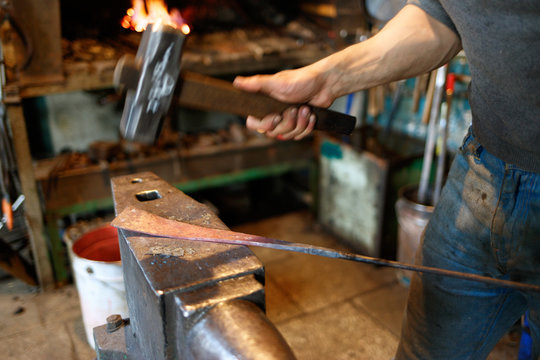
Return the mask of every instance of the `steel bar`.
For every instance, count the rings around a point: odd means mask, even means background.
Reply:
[[[429,73],[429,79],[426,92],[424,106],[422,111],[421,124],[428,125],[433,101],[435,86],[437,68]]]
[[[431,110],[429,123],[422,169],[418,192],[418,196],[417,199],[420,204],[428,204],[428,189],[431,170],[437,135],[437,126],[439,122],[440,110],[446,77],[446,65],[437,69],[436,74],[435,88],[433,97],[433,101],[431,105]]]
[[[446,86],[446,113],[440,124],[441,132],[440,136],[441,142],[441,147],[439,152],[433,197],[433,205],[436,205],[439,199],[443,185],[446,169],[446,160],[448,136],[448,131],[449,127],[451,110],[454,88],[455,78],[455,74],[450,73],[447,75]]]
[[[308,254],[390,267],[403,270],[407,270],[444,276],[479,282],[522,290],[540,292],[540,286],[467,273],[419,265],[407,264],[396,261],[375,258],[302,243],[296,243],[225,230],[202,227],[161,217],[140,209],[132,207],[128,207],[117,216],[111,223],[115,227],[125,230],[144,234],[159,237],[227,244],[264,247],[273,249],[290,251]]]

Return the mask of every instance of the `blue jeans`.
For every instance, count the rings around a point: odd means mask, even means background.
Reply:
[[[500,160],[486,151],[470,131],[454,161],[440,199],[430,221],[425,230],[421,246],[417,254],[417,262],[424,265],[529,283],[540,284],[540,174],[522,170]],[[527,292],[470,281],[417,273],[412,276],[409,297],[396,359],[423,359],[427,360],[458,359],[485,359],[499,340],[528,309],[534,359],[540,357],[540,292]]]

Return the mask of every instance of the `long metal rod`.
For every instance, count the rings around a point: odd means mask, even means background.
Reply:
[[[446,112],[445,116],[441,121],[440,127],[441,132],[440,136],[441,142],[441,147],[439,153],[436,172],[436,176],[433,197],[433,205],[437,204],[440,196],[444,181],[444,178],[446,170],[446,158],[447,150],[448,132],[450,120],[451,109],[453,96],[455,74],[448,74],[446,82]]]
[[[114,219],[111,224],[118,228],[138,233],[159,237],[236,245],[255,246],[301,253],[384,266],[399,269],[432,274],[479,282],[522,290],[540,292],[540,286],[467,273],[419,265],[407,264],[400,262],[370,257],[307,244],[289,242],[281,240],[224,230],[203,227],[164,218],[137,208],[127,208]]]
[[[443,95],[446,76],[446,65],[437,69],[436,74],[435,87],[433,101],[431,105],[431,110],[429,123],[422,168],[421,176],[419,186],[417,199],[420,204],[426,204],[428,200],[428,190],[432,164],[434,151],[436,143],[438,123],[439,123],[440,109]]]

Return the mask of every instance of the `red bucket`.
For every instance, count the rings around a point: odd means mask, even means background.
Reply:
[[[82,258],[95,261],[112,262],[120,261],[121,259],[118,238],[117,229],[111,225],[107,225],[90,231],[81,236],[73,245],[72,250],[78,256]]]
[[[65,241],[70,247],[70,257],[73,273],[79,296],[83,321],[88,343],[94,348],[93,329],[106,323],[107,316],[114,314],[119,314],[123,317],[130,317],[126,300],[118,238],[117,229],[109,224],[101,222],[96,224],[81,222],[66,229],[64,236]]]

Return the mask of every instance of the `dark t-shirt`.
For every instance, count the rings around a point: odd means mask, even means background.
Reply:
[[[459,35],[468,61],[472,79],[469,98],[473,117],[473,131],[481,144],[490,152],[504,161],[529,171],[540,172],[540,0],[408,0],[409,4],[417,5],[431,16],[448,26]]]

